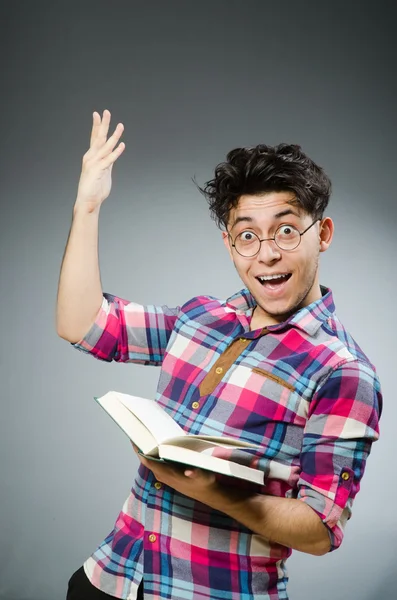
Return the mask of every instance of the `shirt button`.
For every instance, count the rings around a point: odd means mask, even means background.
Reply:
[[[160,482],[156,481],[154,484],[154,487],[158,490],[162,488],[162,484]]]
[[[223,368],[221,367],[218,367],[218,369],[217,367],[215,371],[218,375],[219,374],[223,373]]]
[[[155,534],[150,534],[148,539],[150,539],[148,540],[152,543],[155,542],[157,538]]]
[[[345,479],[345,481],[349,480],[350,476],[349,473],[345,472],[343,472],[341,476],[344,481]]]
[[[192,408],[194,409],[198,409],[200,405],[199,402],[196,401],[192,403]]]

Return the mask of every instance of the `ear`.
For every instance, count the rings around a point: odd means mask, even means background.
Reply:
[[[319,235],[320,239],[320,252],[326,251],[329,247],[332,241],[334,232],[334,223],[330,217],[325,217],[320,223]]]
[[[222,231],[222,236],[224,244],[228,251],[230,257],[233,262],[232,246],[231,248],[229,233],[228,235],[227,231]]]

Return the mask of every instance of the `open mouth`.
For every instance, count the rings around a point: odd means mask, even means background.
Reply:
[[[274,290],[277,289],[287,282],[291,278],[292,274],[290,272],[285,274],[278,274],[270,276],[260,276],[256,278],[261,284],[265,288]]]

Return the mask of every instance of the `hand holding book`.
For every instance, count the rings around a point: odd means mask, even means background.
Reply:
[[[158,403],[152,400],[115,392],[109,392],[100,398],[94,398],[98,402],[127,435],[143,456],[150,460],[165,461],[210,471],[262,485],[264,484],[264,473],[255,467],[258,446],[231,438],[196,435],[187,434]]]

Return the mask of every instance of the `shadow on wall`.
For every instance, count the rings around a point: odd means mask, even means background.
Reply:
[[[376,586],[364,596],[361,600],[396,600],[397,596],[397,572],[395,566],[395,560],[393,560],[385,570],[387,574],[380,584],[381,585]]]

